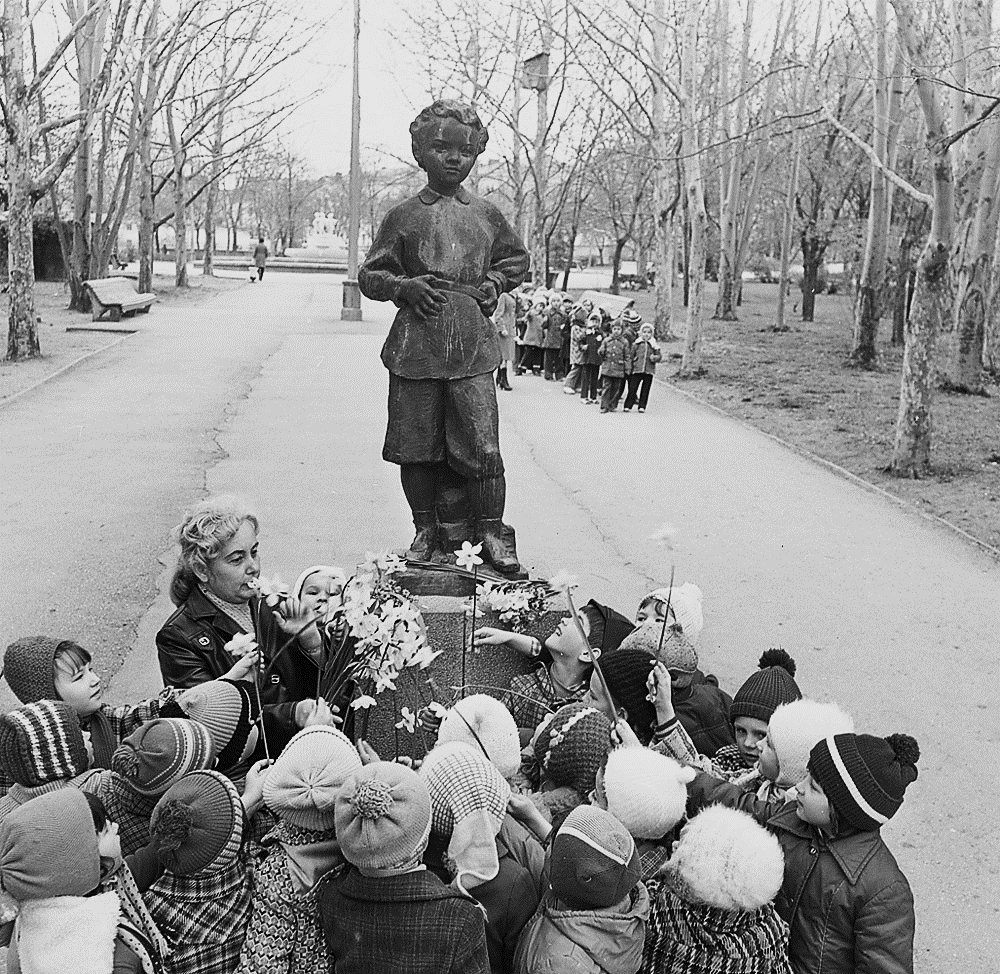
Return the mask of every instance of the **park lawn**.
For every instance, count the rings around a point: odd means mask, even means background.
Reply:
[[[761,430],[839,466],[932,515],[941,517],[994,548],[1000,548],[1000,386],[989,385],[990,398],[937,392],[933,409],[933,476],[920,481],[898,480],[884,471],[891,458],[898,404],[902,351],[889,343],[890,320],[883,321],[880,337],[881,368],[873,373],[847,367],[852,335],[852,304],[850,296],[817,296],[815,322],[804,324],[792,310],[800,296],[793,290],[786,313],[789,333],[772,332],[778,292],[775,285],[747,284],[737,323],[706,320],[703,353],[704,377],[696,379],[675,379],[683,342],[665,342],[661,377]],[[653,292],[638,293],[635,308],[648,320],[652,318]],[[676,288],[674,334],[683,334],[684,314]],[[706,285],[706,311],[710,317],[715,305],[715,284]]]
[[[92,322],[89,315],[67,309],[69,297],[68,286],[60,282],[37,282],[35,291],[36,313],[41,320],[38,328],[42,357],[15,363],[2,360],[6,352],[7,330],[5,326],[0,353],[0,403],[42,381],[81,358],[122,340],[121,330],[140,329],[148,322],[146,316],[124,319],[117,323],[108,321]],[[154,282],[158,305],[196,304],[209,298],[217,291],[242,286],[243,279],[214,277],[205,279],[196,268],[191,273],[191,287],[184,291],[173,287],[171,277],[155,275]],[[0,298],[0,314],[5,323],[8,309],[8,297],[4,293]],[[109,331],[67,332],[68,327],[85,328],[91,326]],[[149,314],[156,315],[155,303]]]

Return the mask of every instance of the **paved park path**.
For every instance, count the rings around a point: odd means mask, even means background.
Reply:
[[[596,597],[630,613],[649,586],[666,583],[673,561],[677,582],[694,581],[704,590],[706,623],[699,647],[703,663],[733,692],[768,645],[783,645],[799,663],[798,681],[808,695],[837,700],[854,714],[859,731],[910,731],[921,744],[920,776],[885,834],[916,889],[918,921],[918,972],[998,971],[1000,889],[994,835],[1000,799],[998,604],[1000,565],[952,534],[788,451],[777,443],[655,384],[647,414],[601,414],[539,378],[521,377],[501,400],[502,443],[509,482],[508,520],[517,528],[521,559],[542,575],[565,569],[580,576],[582,597]],[[6,596],[0,615],[0,643],[35,630],[76,637],[93,649],[104,672],[117,672],[112,696],[132,700],[159,686],[152,637],[171,608],[164,592],[172,559],[168,534],[186,504],[206,492],[239,492],[261,514],[263,570],[291,579],[308,563],[356,564],[367,551],[405,545],[411,533],[395,470],[380,460],[387,380],[377,356],[392,309],[365,305],[365,323],[341,324],[339,282],[327,276],[277,276],[218,296],[194,311],[153,309],[136,336],[0,410],[2,449],[0,561]],[[647,537],[665,521],[677,528],[674,550],[657,547]]]

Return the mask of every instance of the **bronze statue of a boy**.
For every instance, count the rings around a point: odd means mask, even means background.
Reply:
[[[418,195],[393,208],[384,219],[358,276],[360,289],[369,299],[394,302],[399,307],[380,356],[390,374],[387,429],[382,458],[400,466],[403,490],[412,512],[416,533],[407,556],[425,562],[475,538],[483,543],[483,553],[497,570],[507,573],[519,571],[512,531],[502,523],[506,489],[498,432],[498,414],[493,374],[502,360],[495,328],[489,319],[501,292],[513,290],[528,275],[529,255],[500,211],[490,203],[472,195],[462,186],[489,137],[475,110],[458,102],[442,99],[422,111],[410,126],[413,156],[427,175],[427,185]]]

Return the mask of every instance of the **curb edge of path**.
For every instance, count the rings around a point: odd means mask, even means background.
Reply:
[[[44,376],[36,382],[6,398],[0,399],[0,409],[37,389],[41,386],[60,377],[85,361],[110,349],[115,347],[131,337],[136,332],[130,332],[107,344],[83,354],[55,371]]]
[[[991,555],[1000,562],[1000,549],[974,536],[957,525],[938,515],[923,511],[911,502],[892,493],[831,461],[824,458],[775,434],[762,429],[747,420],[733,414],[720,407],[666,379],[654,376],[656,381],[678,394],[746,428],[753,430],[794,453],[834,473],[840,477],[869,492],[876,494],[932,523],[942,526]]]

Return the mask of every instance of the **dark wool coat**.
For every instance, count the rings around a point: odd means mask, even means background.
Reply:
[[[723,691],[709,683],[693,684],[689,688],[671,693],[676,716],[687,731],[699,752],[709,757],[714,757],[719,748],[736,742],[730,716],[731,698]]]
[[[443,884],[439,878],[427,870],[389,877],[364,877],[354,868],[325,886],[320,895],[320,913],[326,944],[337,974],[479,974],[488,974],[489,967],[482,912],[473,901]]]
[[[631,345],[629,355],[629,374],[647,373],[651,374],[655,373],[656,365],[662,358],[662,350],[646,341],[636,341]]]
[[[616,337],[612,335],[603,342],[599,351],[601,362],[600,375],[605,376],[624,378],[627,372],[629,357],[629,343],[624,336]]]
[[[583,353],[581,364],[588,365],[599,365],[601,362],[600,350],[603,343],[603,335],[597,329],[590,331],[585,331]]]
[[[700,773],[689,788],[688,815],[711,802],[746,810],[779,839],[785,858],[784,880],[774,906],[790,928],[789,957],[794,974],[913,974],[914,905],[910,886],[878,831],[854,832],[842,830],[831,839],[797,817],[796,803],[764,802],[739,787]]]
[[[565,322],[565,316],[557,309],[550,308],[547,315],[547,319],[544,328],[544,332],[542,346],[547,349],[560,349],[562,345],[562,327]]]

